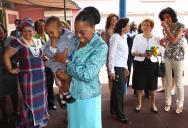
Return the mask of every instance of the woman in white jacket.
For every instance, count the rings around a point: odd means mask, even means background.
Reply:
[[[132,52],[133,56],[135,56],[134,59],[134,72],[133,70],[134,77],[133,79],[134,89],[136,89],[137,95],[137,105],[135,109],[136,113],[140,111],[142,106],[142,102],[143,90],[146,88],[148,88],[150,93],[151,99],[151,111],[155,113],[159,112],[158,111],[155,101],[157,87],[158,81],[157,70],[158,62],[157,57],[153,56],[152,52],[148,51],[149,50],[153,47],[160,47],[159,41],[160,39],[151,34],[154,24],[153,20],[149,19],[145,19],[142,23],[141,25],[143,32],[143,33],[136,36],[133,43]]]

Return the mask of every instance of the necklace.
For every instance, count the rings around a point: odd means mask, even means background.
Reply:
[[[143,34],[143,37],[148,39],[153,37],[152,36],[151,34],[147,36]]]
[[[28,44],[28,41],[23,38],[22,39],[31,52],[34,57],[39,57],[40,52],[40,48],[37,44],[35,40],[34,42],[33,38],[32,40],[34,44],[34,46],[31,46],[29,42]]]
[[[143,37],[147,39],[147,43],[151,37],[152,39],[152,35],[151,34],[147,36],[143,34]]]

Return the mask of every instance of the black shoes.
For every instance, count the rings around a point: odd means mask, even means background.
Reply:
[[[63,96],[64,101],[68,103],[72,103],[76,101],[75,100],[70,94],[70,93],[67,94]]]
[[[131,124],[131,122],[126,118],[118,118],[118,121],[122,122],[120,123]]]
[[[66,104],[65,100],[60,98],[59,96],[58,99],[57,99],[59,103],[59,105],[60,105],[62,109],[66,109]]]

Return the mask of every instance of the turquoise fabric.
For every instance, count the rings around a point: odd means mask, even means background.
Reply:
[[[95,33],[93,36],[93,37],[89,43],[85,46],[84,47],[77,50],[74,52],[71,62],[70,60],[67,66],[67,73],[72,77],[71,84],[70,92],[72,96],[76,99],[86,99],[95,97],[100,95],[101,94],[101,90],[99,78],[99,74],[100,70],[105,63],[106,63],[107,55],[108,48],[107,45],[102,38]],[[78,47],[79,44],[79,42],[78,40],[74,40]]]
[[[69,128],[102,128],[101,109],[101,95],[98,96],[94,98],[82,100],[76,100],[76,102],[69,104],[67,104],[68,116],[69,124]]]

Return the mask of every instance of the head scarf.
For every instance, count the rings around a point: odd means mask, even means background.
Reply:
[[[29,26],[33,28],[34,28],[34,24],[32,20],[33,19],[26,17],[28,18],[24,18],[21,22],[19,29],[20,32],[22,32],[23,28],[27,26]]]

